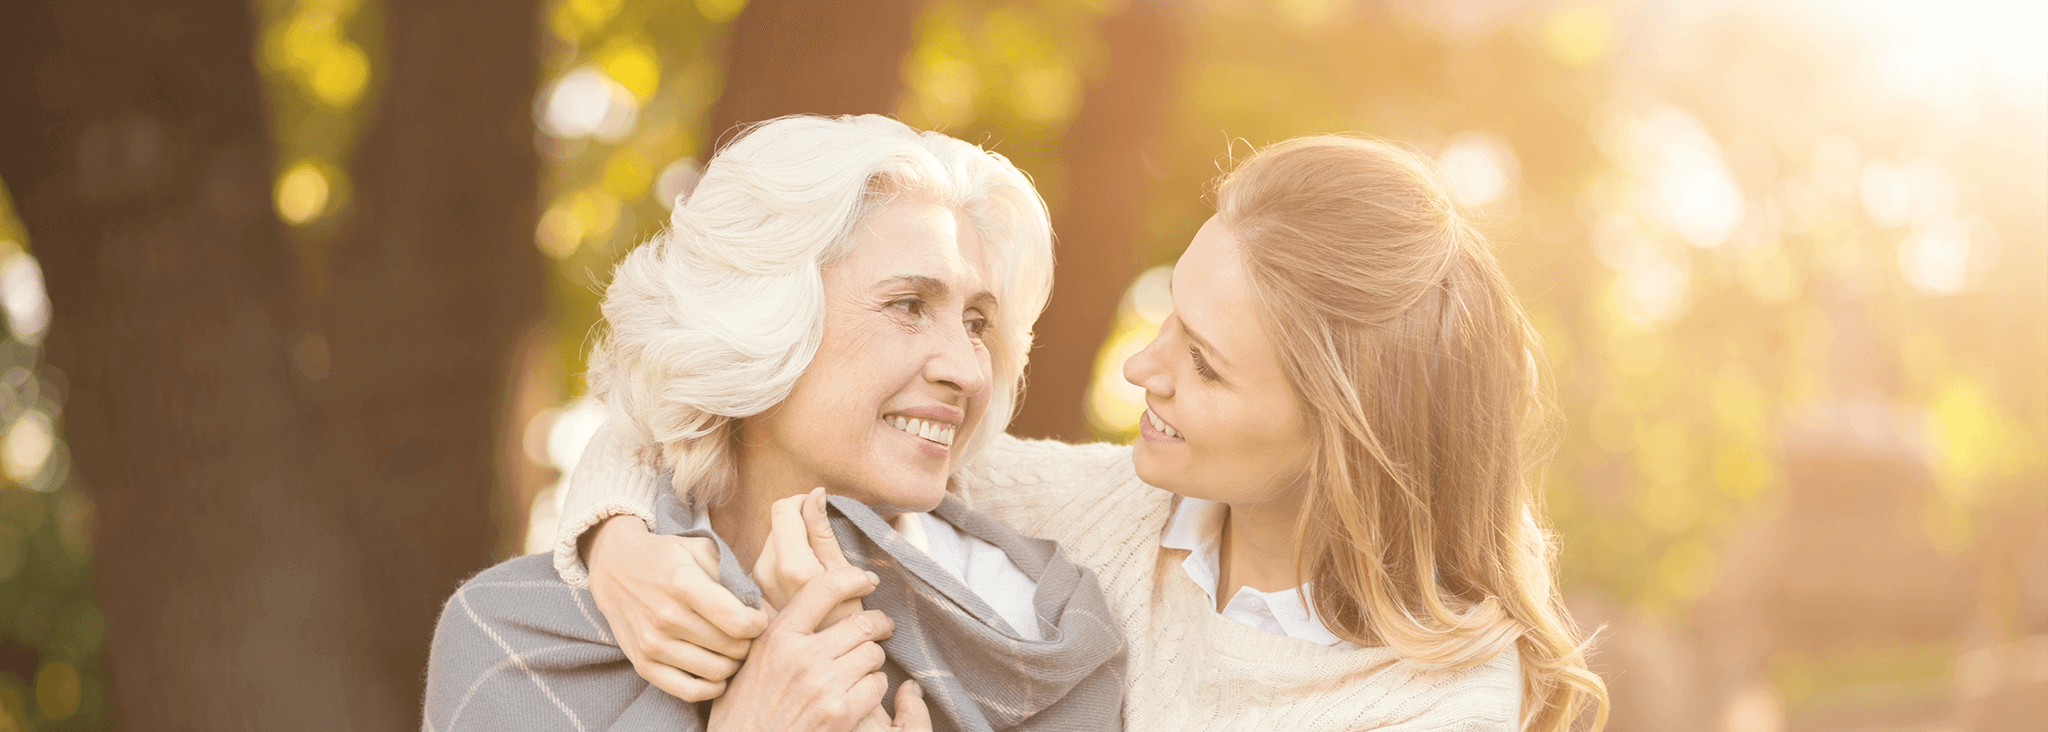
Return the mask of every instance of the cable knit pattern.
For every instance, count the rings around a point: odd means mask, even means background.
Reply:
[[[637,455],[614,444],[615,429],[606,421],[590,439],[569,480],[559,516],[553,560],[557,572],[566,583],[578,588],[588,589],[588,573],[579,551],[578,542],[583,534],[612,515],[631,515],[643,519],[650,532],[655,531],[656,519],[653,513],[656,498],[658,469],[642,460]]]
[[[1168,731],[1269,729],[1302,732],[1358,730],[1497,732],[1517,729],[1521,695],[1518,660],[1513,650],[1467,670],[1433,670],[1403,660],[1387,648],[1340,649],[1259,631],[1222,617],[1209,605],[1207,596],[1178,566],[1187,553],[1159,545],[1174,496],[1137,480],[1127,447],[1105,444],[1075,445],[1002,436],[956,471],[952,489],[967,505],[1019,534],[1057,541],[1072,560],[1096,573],[1130,648],[1125,711],[1127,729]],[[578,481],[571,490],[617,490],[617,485]],[[624,499],[623,491],[581,503],[592,507]],[[575,538],[567,535],[562,542],[573,550]]]
[[[1174,496],[1137,480],[1127,446],[1085,445],[1005,438],[996,440],[982,456],[956,473],[954,488],[968,505],[1019,533],[1057,541],[1076,563],[1095,571],[1132,649],[1125,719],[1130,730],[1399,730],[1492,731],[1517,729],[1521,692],[1517,657],[1510,651],[1472,669],[1437,672],[1403,661],[1388,648],[1337,649],[1254,629],[1217,615],[1201,588],[1179,567],[1187,552],[1163,548],[1160,544]]]

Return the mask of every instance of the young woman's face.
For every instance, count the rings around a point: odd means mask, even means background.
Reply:
[[[957,453],[985,412],[991,397],[991,359],[981,334],[990,334],[996,307],[979,237],[959,213],[936,204],[904,199],[874,216],[862,241],[823,272],[826,300],[823,336],[818,352],[785,401],[769,412],[741,421],[741,459],[747,480],[766,480],[804,491],[815,485],[869,504],[883,513],[930,510],[942,499]]]
[[[1289,381],[1250,284],[1237,239],[1217,218],[1211,218],[1198,232],[1178,262],[1172,277],[1173,314],[1163,323],[1156,340],[1124,363],[1125,379],[1145,390],[1148,409],[1140,421],[1140,437],[1133,448],[1136,472],[1146,483],[1181,495],[1238,504],[1265,502],[1288,495],[1306,466],[1309,438],[1303,407]]]

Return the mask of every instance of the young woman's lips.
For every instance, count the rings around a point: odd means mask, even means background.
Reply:
[[[1148,408],[1140,417],[1139,421],[1141,438],[1150,442],[1168,444],[1176,444],[1185,442],[1184,438],[1179,436],[1170,436],[1163,431],[1154,423],[1155,416]]]

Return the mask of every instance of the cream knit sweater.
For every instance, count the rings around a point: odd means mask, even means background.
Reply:
[[[1288,732],[1362,730],[1487,732],[1517,730],[1522,687],[1513,651],[1464,670],[1431,670],[1401,659],[1388,648],[1339,649],[1264,632],[1221,617],[1180,566],[1187,552],[1162,548],[1160,540],[1172,507],[1173,495],[1137,480],[1127,447],[1105,444],[1075,445],[1002,436],[955,475],[953,488],[966,504],[1018,533],[1057,541],[1074,562],[1095,572],[1129,645],[1126,728],[1140,732],[1194,730],[1281,730]],[[650,481],[585,480],[581,469],[564,509],[558,568],[580,575],[574,537],[597,520],[637,503]]]

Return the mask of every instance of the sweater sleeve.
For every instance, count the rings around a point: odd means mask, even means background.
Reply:
[[[619,432],[607,422],[591,439],[568,481],[556,533],[553,563],[563,582],[579,588],[588,587],[588,571],[579,553],[579,542],[583,534],[612,516],[627,515],[638,517],[653,531],[656,523],[653,508],[658,488],[658,470],[618,438]]]

